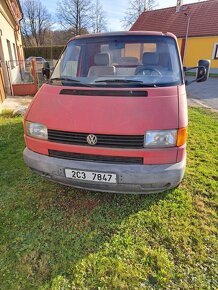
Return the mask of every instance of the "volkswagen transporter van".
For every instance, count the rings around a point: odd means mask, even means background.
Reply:
[[[24,125],[24,133],[26,145],[24,152],[25,163],[34,171],[49,179],[66,185],[100,191],[131,193],[147,193],[163,191],[177,186],[183,178],[186,164],[186,149],[188,118],[184,74],[176,38],[173,34],[157,32],[117,32],[75,37],[69,41],[47,83],[43,85],[34,98],[25,116]],[[201,61],[197,71],[197,77],[194,81],[203,81],[207,79],[209,68],[209,61]]]

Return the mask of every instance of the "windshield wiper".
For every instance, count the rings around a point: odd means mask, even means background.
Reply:
[[[91,85],[84,83],[81,82],[81,81],[74,79],[61,77],[59,78],[51,78],[49,81],[49,83],[52,83],[54,81],[66,82],[71,83],[75,85],[75,84],[78,85],[84,86],[91,87]]]
[[[122,84],[131,85],[136,85],[142,87],[157,87],[157,85],[155,84],[146,84],[142,81],[137,80],[125,79],[110,79],[98,80],[91,84],[83,83],[79,80],[68,78],[61,77],[59,78],[51,78],[48,83],[52,83],[54,81],[58,81],[62,82],[62,84],[66,82],[69,85],[73,84],[73,85],[89,87],[92,87],[98,84],[100,84],[99,85],[104,83],[107,84],[118,84],[116,85]]]
[[[98,80],[94,82],[97,83],[138,83],[143,84],[143,81],[134,80],[124,79],[106,79],[104,80]]]
[[[106,79],[104,80],[98,80],[93,83],[97,83],[116,84],[122,84],[120,83],[129,84],[138,85],[144,87],[157,87],[157,85],[155,84],[147,84],[142,81],[137,80],[125,79]]]

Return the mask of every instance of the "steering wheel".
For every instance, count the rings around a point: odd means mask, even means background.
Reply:
[[[157,75],[161,77],[162,77],[162,74],[157,68],[145,66],[141,66],[143,67],[138,67],[138,69],[136,69],[136,71],[135,75],[149,75],[147,74],[146,73],[146,71],[150,71],[150,74],[148,74],[151,76],[153,71],[154,73],[155,71],[156,75]]]

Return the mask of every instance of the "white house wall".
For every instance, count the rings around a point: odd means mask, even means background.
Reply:
[[[1,1],[0,6],[0,60],[3,62],[4,76],[6,83],[6,90],[10,92],[10,85],[7,79],[7,73],[6,68],[4,64],[9,61],[11,64],[10,60],[11,61],[9,54],[8,46],[7,43],[7,39],[10,43],[12,56],[12,60],[18,60],[17,43],[15,37],[15,28],[16,24],[12,22],[14,18],[10,17],[10,13],[7,7],[6,3]],[[14,63],[14,67],[9,70],[10,72],[11,81],[14,82],[19,76],[19,67],[18,62],[12,62]],[[16,55],[14,49],[13,45],[15,45]]]

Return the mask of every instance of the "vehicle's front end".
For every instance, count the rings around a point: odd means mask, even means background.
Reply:
[[[186,163],[187,115],[187,108],[185,87],[176,39],[170,34],[129,32],[125,33],[104,34],[94,37],[90,36],[77,38],[69,42],[67,47],[59,61],[48,84],[43,85],[35,97],[26,115],[24,124],[26,148],[24,152],[24,160],[31,169],[50,179],[67,185],[100,191],[131,193],[144,193],[159,192],[177,186],[180,182],[184,174]]]

